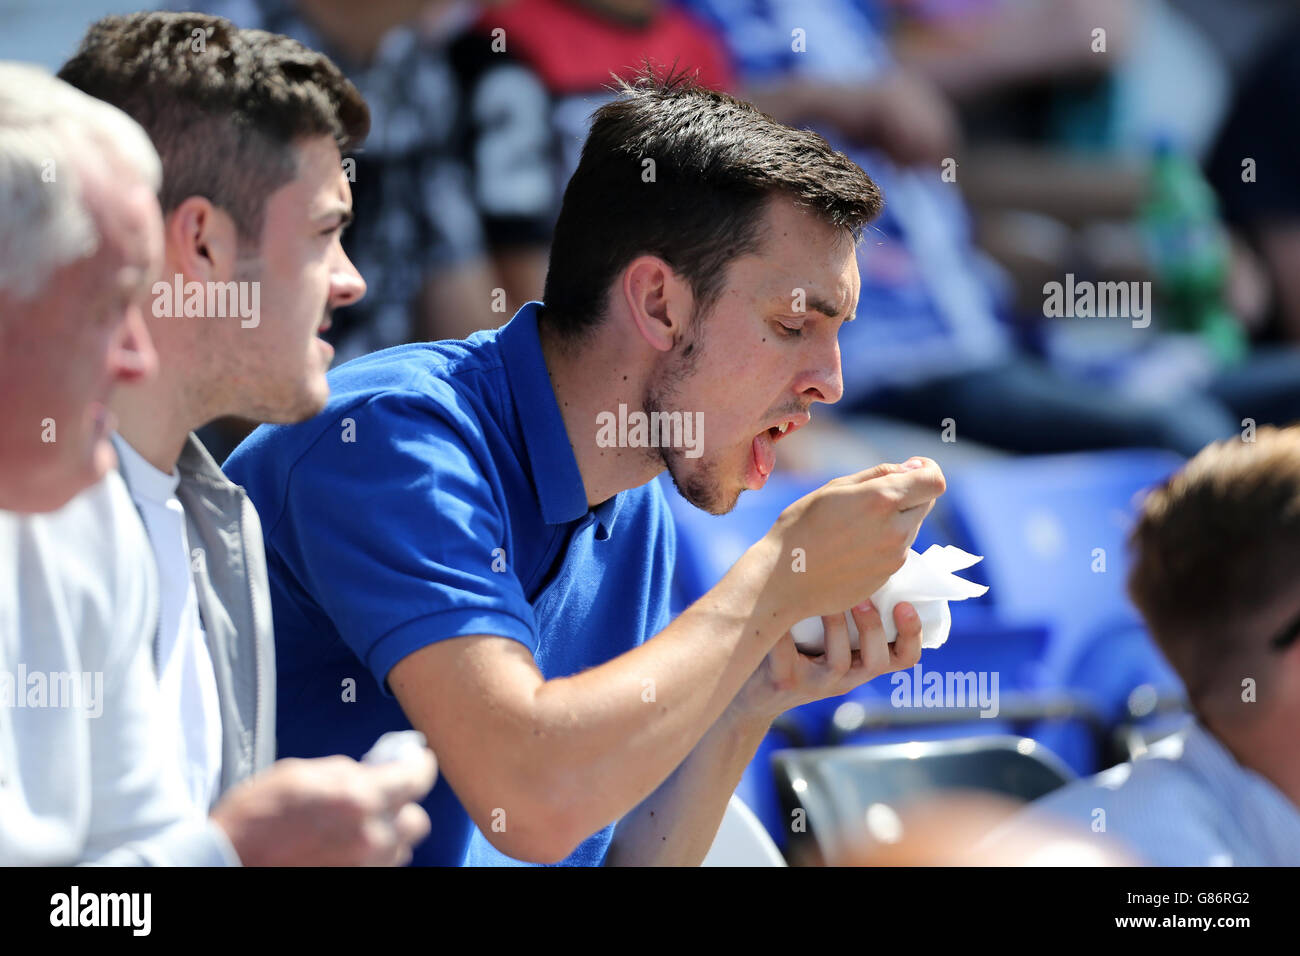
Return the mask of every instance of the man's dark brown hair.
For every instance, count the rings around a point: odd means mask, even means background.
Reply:
[[[1191,701],[1198,709],[1229,713],[1241,702],[1241,678],[1253,677],[1260,692],[1271,675],[1284,626],[1276,624],[1287,600],[1300,606],[1300,425],[1283,429],[1260,427],[1251,442],[1236,438],[1210,444],[1146,499],[1131,538],[1135,561],[1129,575],[1129,591],[1159,646],[1185,683]]]
[[[165,215],[190,196],[203,196],[232,216],[242,241],[258,244],[268,196],[297,176],[293,145],[300,138],[329,135],[344,153],[358,145],[369,131],[369,111],[359,92],[327,57],[287,37],[256,30],[244,30],[219,17],[190,13],[144,13],[104,18],[91,25],[76,54],[59,71],[60,78],[87,93],[116,106],[134,118],[150,136],[161,157],[164,171],[161,204]]]
[[[786,127],[742,100],[700,86],[684,73],[673,74],[647,66],[631,83],[619,82],[620,96],[595,111],[578,166],[567,187],[555,229],[545,287],[543,321],[569,339],[578,339],[604,317],[608,289],[621,269],[639,254],[653,254],[663,259],[692,286],[697,318],[707,313],[723,290],[726,266],[735,258],[758,251],[764,238],[761,227],[769,199],[781,195],[801,205],[827,223],[856,235],[882,208],[881,192],[865,172],[814,132]]]

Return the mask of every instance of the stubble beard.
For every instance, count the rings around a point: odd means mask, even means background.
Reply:
[[[729,491],[720,475],[720,463],[711,459],[707,452],[698,458],[687,460],[683,448],[662,447],[645,449],[648,455],[657,459],[667,471],[678,493],[693,506],[713,515],[723,515],[733,510],[743,489],[739,487]],[[683,415],[693,413],[674,401],[682,388],[698,371],[701,343],[696,335],[686,349],[664,373],[657,382],[653,381],[647,386],[642,404],[647,415],[652,416],[657,412],[681,411]],[[696,322],[692,331],[698,331],[700,325]]]

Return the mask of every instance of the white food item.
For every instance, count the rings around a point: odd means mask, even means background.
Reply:
[[[394,731],[383,734],[362,758],[362,763],[377,764],[403,761],[419,757],[426,748],[426,740],[421,732],[414,730]]]
[[[953,572],[972,566],[983,559],[954,546],[933,545],[923,554],[910,549],[903,566],[870,599],[879,612],[888,641],[893,644],[898,634],[893,617],[895,605],[905,602],[911,603],[917,611],[922,625],[922,648],[938,648],[946,642],[951,626],[951,614],[947,602],[982,596],[989,588],[956,576]],[[824,634],[821,619],[816,617],[800,621],[791,630],[797,646],[803,653],[820,654],[824,649]],[[851,647],[856,651],[860,645],[853,614],[847,614],[847,621]]]

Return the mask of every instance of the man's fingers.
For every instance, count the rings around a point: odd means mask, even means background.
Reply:
[[[869,669],[871,647],[884,639],[883,626],[878,609],[868,600],[850,610],[858,632],[859,650],[854,658],[849,676],[851,684],[846,691],[863,683],[875,676]]]
[[[856,484],[904,471],[904,465],[899,463],[882,463],[852,474],[839,477],[830,481],[828,485]]]
[[[843,612],[831,615],[823,616],[822,621],[824,632],[824,665],[836,679],[846,672],[851,664],[852,652],[847,624]]]
[[[396,837],[393,818],[385,813],[366,818],[362,824],[358,837],[359,853],[349,861],[349,865],[370,866],[391,866],[396,864],[400,845]]]
[[[430,820],[425,810],[419,804],[408,803],[399,810],[395,820],[395,827],[397,838],[404,846],[411,846],[421,841],[429,834],[431,827]]]
[[[793,678],[800,654],[792,634],[788,630],[769,652],[767,659],[770,679],[779,686],[789,683]]]
[[[419,801],[430,791],[436,778],[437,770],[436,760],[432,752],[426,748],[417,756],[398,761],[367,766],[371,779],[379,788],[383,796],[384,804],[392,813],[405,804]]]
[[[898,670],[912,667],[920,660],[922,649],[922,627],[919,616],[911,604],[904,602],[897,605],[894,610],[894,619],[898,634],[896,640],[890,648],[890,670]]]
[[[932,499],[900,512],[892,517],[891,523],[901,531],[906,537],[906,547],[910,549],[919,533],[920,528],[925,519],[934,507],[936,502]]]
[[[878,634],[883,634],[883,624],[878,610],[869,599],[851,609],[853,619],[859,635],[859,646],[861,647],[863,641],[873,639]]]
[[[361,839],[365,848],[364,855],[356,861],[361,865],[374,866],[400,866],[410,862],[412,846],[422,840],[432,830],[428,815],[420,805],[413,803],[406,803],[394,815],[383,813],[368,818],[362,825]]]
[[[915,458],[910,461],[922,462],[919,467],[889,473],[874,479],[870,482],[872,490],[887,488],[895,497],[896,509],[902,513],[922,505],[930,504],[946,490],[946,481],[938,464],[926,458]]]
[[[868,609],[860,611],[855,608],[853,612],[859,632],[860,664],[862,671],[862,679],[858,683],[865,682],[885,672],[889,659],[889,646],[878,609],[871,604]]]
[[[882,464],[856,474],[832,480],[826,485],[851,494],[875,495],[886,492],[896,511],[909,515],[918,514],[917,521],[924,515],[913,511],[920,506],[929,505],[946,490],[946,482],[939,466],[930,459],[915,457],[903,464]]]

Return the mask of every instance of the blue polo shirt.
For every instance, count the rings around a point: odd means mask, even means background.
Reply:
[[[591,509],[538,342],[537,303],[529,303],[501,329],[478,332],[466,340],[400,346],[354,360],[329,373],[332,396],[324,412],[301,425],[261,427],[232,454],[224,470],[247,490],[263,522],[276,634],[278,748],[280,756],[313,757],[341,753],[358,758],[386,731],[411,727],[385,682],[390,669],[408,654],[437,641],[472,634],[500,635],[526,645],[546,679],[575,674],[634,648],[666,626],[675,549],[673,523],[657,481],[622,492]],[[518,863],[494,849],[469,818],[445,778],[441,778],[425,802],[433,833],[414,853],[417,864],[470,865]],[[610,826],[584,841],[564,864],[601,864],[614,830]]]

